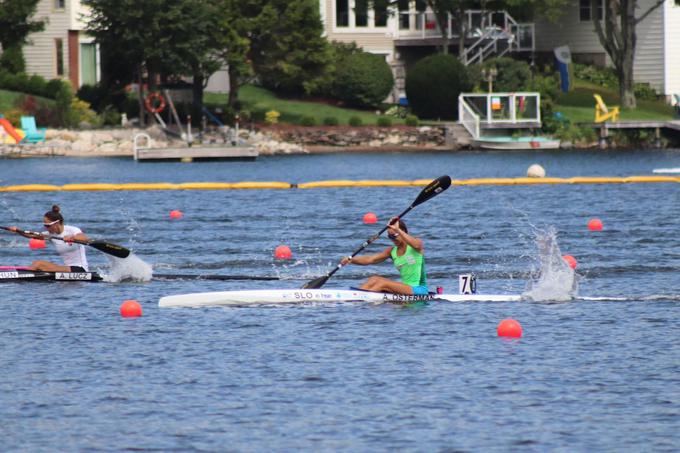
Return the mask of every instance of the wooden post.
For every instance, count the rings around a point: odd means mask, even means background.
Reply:
[[[661,148],[660,129],[661,128],[657,127],[655,129],[655,143],[654,143],[656,148]]]
[[[600,149],[606,149],[607,147],[608,131],[606,124],[607,123],[602,123],[600,130],[599,145]]]

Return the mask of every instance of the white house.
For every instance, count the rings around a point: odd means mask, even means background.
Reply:
[[[434,15],[426,6],[424,0],[401,0],[383,9],[369,8],[366,0],[320,0],[320,11],[326,37],[331,41],[354,42],[366,51],[383,56],[392,68],[395,76],[395,99],[403,93],[404,86],[405,68],[422,57],[434,53],[436,48],[442,44],[442,33]],[[466,16],[468,33],[465,44],[466,50],[461,59],[467,64],[481,61],[494,55],[498,56],[512,52],[530,52],[534,49],[533,34],[533,24],[519,24],[505,11],[497,12],[470,10]],[[453,19],[449,18],[445,32],[450,39],[449,47],[453,53],[457,53],[458,47],[457,37],[453,32]]]
[[[94,39],[84,32],[85,24],[81,19],[82,15],[87,13],[87,9],[77,0],[41,0],[38,4],[34,19],[47,19],[45,30],[41,32],[29,35],[30,43],[23,48],[27,73],[40,75],[47,79],[58,78],[69,79],[76,90],[84,84],[94,84],[100,80],[100,60],[98,46],[94,43]]]
[[[356,43],[366,51],[383,55],[392,66],[397,78],[398,90],[403,90],[403,67],[431,52],[440,42],[441,33],[431,12],[424,11],[424,1],[402,0],[385,12],[368,9],[364,0],[320,0],[320,9],[326,35],[331,40]],[[460,58],[472,64],[495,55],[516,52],[525,54],[540,53],[552,54],[554,47],[569,46],[575,61],[604,65],[611,63],[599,41],[591,21],[590,0],[573,0],[556,24],[540,19],[534,23],[518,23],[505,12],[492,13],[477,11],[468,11],[470,35],[466,41],[466,54]],[[645,82],[667,97],[680,92],[680,7],[675,6],[674,0],[666,0],[664,4],[638,25],[634,75],[637,82]],[[638,16],[657,0],[639,0]],[[511,34],[514,43],[507,47],[496,46],[506,38],[499,31]],[[455,45],[450,50],[457,53]]]
[[[680,7],[676,6],[674,0],[666,0],[663,4],[637,25],[637,39],[634,63],[634,77],[637,82],[649,83],[659,93],[668,97],[680,92]],[[592,21],[591,0],[573,0],[570,7],[566,9],[563,15],[555,24],[544,20],[535,22],[536,52],[551,52],[555,47],[569,45],[574,61],[602,65],[611,63],[596,34]],[[638,18],[657,0],[639,0],[639,6],[636,12]],[[601,17],[604,10],[600,8],[596,13]]]

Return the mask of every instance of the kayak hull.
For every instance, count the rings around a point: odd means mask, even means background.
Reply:
[[[280,290],[258,290],[207,292],[165,296],[159,299],[159,307],[167,308],[174,307],[234,306],[265,305],[281,305],[326,302],[334,303],[345,302],[389,303],[404,304],[432,301],[465,302],[505,302],[521,300],[521,296],[515,295],[450,294],[433,294],[412,296],[348,289],[284,289]]]
[[[22,267],[1,266],[0,269],[0,282],[21,282],[32,281],[39,282],[56,281],[71,282],[75,281],[86,282],[98,282],[104,280],[101,276],[95,272],[53,272],[37,271]]]

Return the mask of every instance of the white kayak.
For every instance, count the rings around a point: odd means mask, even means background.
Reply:
[[[255,290],[208,292],[165,296],[159,299],[159,307],[188,307],[274,305],[326,302],[336,303],[341,302],[356,302],[405,304],[424,301],[475,302],[509,302],[522,300],[522,296],[516,295],[453,294],[434,294],[409,296],[386,293],[372,292],[353,289],[279,289],[277,290]]]

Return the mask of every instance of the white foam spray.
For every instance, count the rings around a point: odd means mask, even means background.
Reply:
[[[105,281],[111,282],[130,281],[137,281],[146,282],[151,280],[153,275],[152,266],[132,253],[125,259],[109,256],[108,257],[111,263],[111,267],[107,273],[103,275]]]
[[[536,231],[536,242],[538,250],[538,268],[532,273],[532,277],[528,285],[528,289],[523,293],[523,297],[536,301],[565,301],[573,299],[577,295],[578,289],[577,275],[563,259],[557,241],[557,233],[552,227],[545,231]]]

